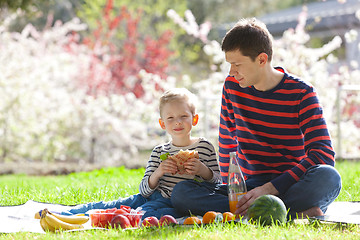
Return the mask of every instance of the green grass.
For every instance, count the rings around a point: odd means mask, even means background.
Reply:
[[[112,200],[138,193],[138,187],[145,169],[129,170],[122,168],[106,168],[86,173],[77,173],[64,176],[41,176],[12,175],[0,176],[0,205],[13,205],[22,204],[29,200],[65,204],[76,204],[93,201]],[[359,239],[360,231],[359,226],[343,226],[323,224],[310,224],[302,225],[289,223],[283,226],[262,227],[251,225],[232,224],[216,225],[205,227],[174,227],[150,229],[144,229],[120,231],[114,230],[105,231],[101,230],[94,230],[72,233],[66,232],[54,234],[50,233],[44,234],[28,233],[0,234],[0,239],[255,239]],[[343,188],[337,201],[355,201],[360,200],[359,185],[360,163],[354,162],[338,162],[336,166],[342,176]]]
[[[121,196],[128,196],[138,192],[138,187],[144,173],[144,169],[128,170],[123,167],[118,168],[107,168],[90,172],[84,172],[71,174],[64,176],[37,176],[15,175],[0,176],[0,205],[13,205],[22,204],[31,199],[35,201],[57,203],[69,205],[82,203],[91,201],[112,200],[119,198]]]

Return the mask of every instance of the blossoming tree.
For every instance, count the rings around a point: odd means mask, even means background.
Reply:
[[[105,164],[122,164],[126,161],[131,161],[138,149],[150,149],[164,139],[157,122],[158,118],[157,101],[164,90],[177,85],[175,78],[166,74],[164,70],[169,54],[164,46],[170,37],[167,32],[161,39],[146,38],[144,55],[137,48],[136,16],[128,16],[125,10],[117,15],[111,15],[108,19],[109,26],[115,26],[122,20],[130,37],[125,48],[117,51],[111,42],[111,35],[115,28],[99,25],[98,32],[104,34],[101,38],[95,34],[93,39],[81,39],[79,33],[88,27],[77,19],[64,23],[56,22],[53,27],[39,31],[29,24],[20,32],[9,32],[7,28],[13,17],[7,18],[0,26],[0,94],[2,98],[0,102],[0,161],[23,160],[40,160],[47,161],[76,159]],[[356,64],[340,66],[336,72],[329,72],[327,67],[337,59],[330,53],[340,45],[340,38],[336,37],[327,44],[317,49],[305,47],[305,43],[309,40],[309,36],[304,30],[304,20],[307,15],[302,15],[297,28],[286,31],[281,39],[274,41],[274,64],[286,66],[287,70],[294,73],[311,82],[318,90],[335,147],[337,146],[338,132],[336,100],[337,90],[341,84],[355,84],[360,77],[360,73]],[[198,95],[199,101],[199,113],[203,123],[194,128],[195,134],[204,135],[215,144],[217,140],[222,85],[229,69],[219,43],[207,38],[211,25],[207,22],[199,25],[190,11],[185,12],[185,18],[170,10],[167,15],[203,44],[203,50],[211,59],[210,71],[207,78],[200,81],[194,81],[184,74],[180,82]],[[359,156],[360,134],[355,134],[359,128],[359,93],[348,92],[339,97],[344,121],[341,123],[342,148],[345,154]],[[345,41],[351,41],[357,33],[349,32]],[[145,65],[135,61],[146,58]],[[158,61],[157,57],[161,56],[163,61]]]
[[[115,53],[106,48],[110,45],[94,47],[90,44],[81,42],[77,33],[88,27],[76,19],[66,23],[56,22],[53,27],[40,31],[36,30],[32,25],[27,25],[20,33],[7,31],[7,27],[11,21],[11,16],[0,27],[0,93],[2,97],[0,104],[0,156],[2,161],[19,160],[41,160],[45,161],[62,160],[86,160],[94,163],[111,164],[121,164],[121,159],[130,160],[139,148],[155,146],[157,136],[148,131],[158,125],[157,103],[162,89],[173,87],[175,83],[174,79],[170,77],[161,78],[158,74],[153,74],[137,68],[135,74],[128,74],[124,82],[128,87],[128,91],[122,91],[124,87],[110,92],[115,71],[121,71],[116,69],[113,60],[122,57],[121,53]],[[143,81],[141,85],[143,91],[141,97],[137,96],[134,85],[139,80]],[[95,91],[104,90],[107,94],[90,94]],[[146,46],[158,43],[155,39]],[[158,69],[155,65],[150,65],[154,69]],[[155,50],[154,46],[148,53]],[[102,83],[101,88],[97,83]]]

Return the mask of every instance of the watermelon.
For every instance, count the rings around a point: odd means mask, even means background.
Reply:
[[[281,199],[273,195],[264,195],[257,198],[250,206],[247,211],[247,217],[248,221],[262,225],[262,226],[274,224],[282,224],[286,222],[287,211],[285,205]]]

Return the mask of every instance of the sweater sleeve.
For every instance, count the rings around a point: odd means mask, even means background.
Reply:
[[[217,158],[216,152],[214,147],[210,142],[206,141],[208,144],[209,145],[205,147],[208,149],[208,152],[202,152],[201,155],[201,161],[212,171],[213,175],[212,178],[207,182],[217,183],[221,183],[221,177],[218,163]]]
[[[229,98],[225,83],[222,92],[222,99],[220,116],[219,135],[219,158],[220,172],[222,179],[222,183],[227,183],[228,172],[229,162],[229,153],[233,151],[237,151],[237,146],[238,144],[236,140],[236,128],[235,124],[234,111]]]
[[[144,177],[143,177],[139,186],[139,191],[142,196],[146,198],[147,197],[148,197],[156,190],[159,185],[159,183],[153,190],[149,185],[149,178],[154,171],[158,168],[161,162],[160,157],[160,149],[159,149],[155,147],[152,152],[149,160],[146,167]]]
[[[296,165],[291,169],[276,178],[272,180],[272,182],[276,189],[281,193],[285,192],[290,186],[297,182],[306,171],[312,166],[320,164],[325,164],[334,166],[335,162],[335,153],[332,146],[331,140],[324,117],[323,118],[322,108],[320,104],[316,93],[311,86],[304,95],[299,106],[299,126],[303,134],[304,138],[305,157]]]

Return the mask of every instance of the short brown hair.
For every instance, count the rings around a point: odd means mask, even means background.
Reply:
[[[260,53],[266,53],[268,56],[268,60],[271,61],[272,57],[272,37],[265,24],[255,18],[250,18],[248,19],[242,19],[237,22],[233,28],[228,31],[223,39],[222,44],[222,50],[225,52],[231,51],[238,50],[245,56],[249,57],[254,61]]]
[[[176,100],[179,101],[183,101],[187,103],[189,107],[192,114],[195,115],[196,107],[195,105],[196,99],[195,95],[185,88],[174,88],[164,92],[160,98],[159,105],[160,116],[162,116],[162,111],[165,104]]]

